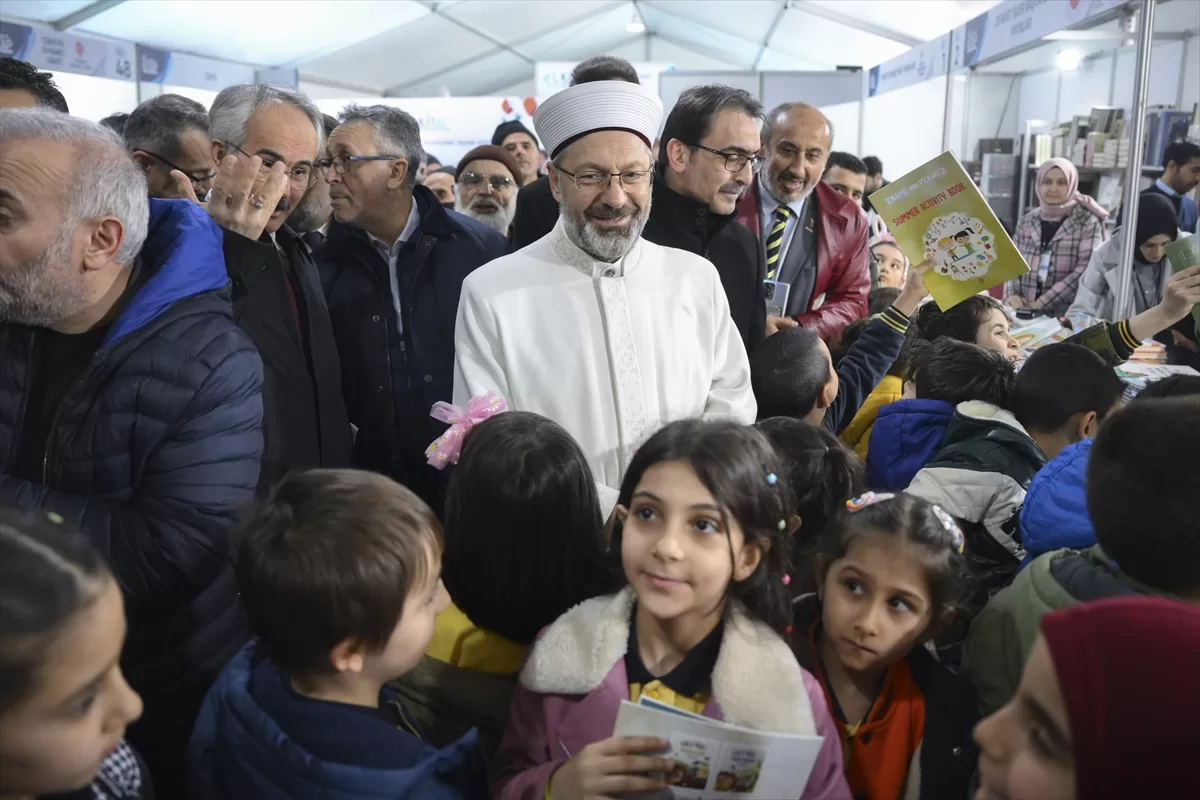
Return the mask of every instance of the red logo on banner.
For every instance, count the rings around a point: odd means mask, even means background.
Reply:
[[[1081,0],[1070,0],[1070,6],[1073,11],[1078,8],[1080,4]]]
[[[503,111],[506,115],[512,113],[512,107],[508,100],[504,99],[501,106]]]
[[[81,40],[76,40],[75,45],[75,50],[78,57],[82,57],[85,49],[84,45]]]

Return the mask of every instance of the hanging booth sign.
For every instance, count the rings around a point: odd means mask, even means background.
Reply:
[[[535,64],[536,76],[536,96],[543,99],[569,87],[571,74],[578,62],[539,62]],[[674,65],[664,63],[636,62],[632,64],[637,73],[641,84],[648,87],[656,96],[659,91],[658,77],[663,72],[675,70]]]
[[[872,97],[946,74],[949,59],[950,35],[947,34],[913,48],[909,51],[874,67],[868,72],[868,96]]]
[[[1072,27],[1094,16],[1122,6],[1126,0],[1008,0],[974,18],[955,31],[962,42],[962,49],[956,48],[952,69],[975,65],[1006,54],[1056,31]]]
[[[166,84],[218,91],[231,85],[255,82],[255,67],[248,65],[212,59],[142,45],[139,50],[138,76],[140,81],[147,83]]]
[[[40,69],[121,80],[134,80],[134,60],[135,46],[130,43],[78,35],[68,32],[59,32],[48,27],[0,21],[0,56],[8,56],[31,63]]]

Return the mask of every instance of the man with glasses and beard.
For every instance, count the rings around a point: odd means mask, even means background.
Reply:
[[[827,118],[815,107],[800,103],[781,104],[767,115],[763,136],[766,164],[751,189],[741,196],[736,218],[758,236],[767,262],[766,280],[790,286],[785,314],[767,317],[768,335],[781,328],[800,326],[812,328],[823,340],[833,341],[847,324],[868,314],[867,297],[870,285],[867,221],[857,204],[820,181],[831,151],[833,130]]]
[[[318,177],[314,163],[324,142],[323,116],[306,96],[289,88],[264,84],[229,86],[218,94],[209,110],[212,159],[219,167],[204,207],[224,232],[224,256],[233,287],[234,320],[256,344],[264,365],[264,426],[265,446],[259,489],[264,493],[290,470],[324,467],[347,467],[352,461],[352,433],[342,394],[341,366],[317,271],[307,246],[285,222]],[[191,191],[191,184],[181,172],[173,172],[181,189]]]
[[[725,295],[713,265],[698,255],[656,245],[640,238],[650,213],[653,167],[651,144],[662,120],[662,105],[656,94],[637,84],[615,81],[578,84],[549,98],[534,114],[535,129],[551,155],[550,184],[561,208],[558,223],[548,236],[471,274],[464,283],[455,334],[454,402],[462,408],[474,397],[495,391],[514,409],[537,412],[559,423],[575,437],[587,456],[599,486],[604,514],[612,511],[622,476],[636,448],[663,424],[679,418],[720,415],[749,425],[757,414],[745,347],[731,318]]]
[[[477,147],[465,155],[459,163],[456,173],[456,200],[455,207],[457,211],[488,226],[507,238],[514,217],[520,168],[516,160],[505,149],[495,146],[485,145]]]
[[[166,94],[144,101],[129,115],[121,132],[132,158],[142,169],[146,177],[150,197],[180,199],[189,195],[179,184],[175,171],[183,174],[197,196],[204,196],[209,191],[214,174],[208,128],[209,122],[207,110],[194,100],[175,94]]]
[[[410,114],[388,105],[346,107],[318,165],[329,188],[335,219],[319,269],[343,366],[343,386],[350,419],[357,427],[355,466],[386,474],[413,490],[434,509],[442,509],[442,474],[428,464],[424,449],[447,428],[429,415],[434,403],[451,399],[454,358],[454,322],[464,278],[481,265],[505,254],[505,238],[488,226],[445,208],[427,187],[417,183],[417,172],[424,159],[418,123]]]
[[[758,171],[762,106],[746,91],[725,86],[697,86],[684,91],[667,118],[661,135],[653,207],[643,237],[654,244],[686,250],[709,259],[717,269],[735,322],[748,352],[765,337],[766,304],[764,295],[765,257],[753,233],[734,220],[738,201]]]
[[[288,218],[287,226],[299,234],[312,253],[314,260],[319,261],[323,253],[330,223],[332,219],[332,207],[329,195],[329,185],[318,177]],[[324,133],[326,142],[339,122],[329,114],[322,114]]]

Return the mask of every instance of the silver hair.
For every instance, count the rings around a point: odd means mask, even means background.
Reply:
[[[190,130],[198,130],[207,136],[209,127],[209,115],[205,108],[194,100],[176,94],[166,94],[143,101],[128,117],[122,130],[127,147],[131,151],[140,150],[170,156],[178,156],[180,138]]]
[[[275,103],[288,104],[302,111],[312,123],[317,137],[317,146],[313,157],[317,158],[324,150],[324,117],[315,104],[304,94],[289,87],[271,84],[241,84],[228,87],[219,92],[209,109],[209,134],[212,139],[233,144],[240,147],[244,144],[247,126],[253,114],[268,105]]]
[[[90,220],[112,215],[122,223],[124,234],[122,242],[113,259],[123,265],[131,264],[141,249],[147,236],[149,212],[148,190],[143,172],[130,158],[121,139],[114,132],[89,121],[44,108],[0,109],[0,140],[7,145],[18,140],[34,139],[72,145],[78,155],[72,165],[73,181],[66,194],[66,222],[73,227]]]
[[[416,184],[419,168],[425,163],[425,154],[421,142],[419,124],[413,116],[398,108],[384,105],[361,106],[351,105],[342,110],[340,117],[343,125],[353,122],[365,122],[372,127],[376,146],[380,149],[380,155],[390,155],[402,157],[407,161],[408,167],[406,178],[407,185],[411,187]]]

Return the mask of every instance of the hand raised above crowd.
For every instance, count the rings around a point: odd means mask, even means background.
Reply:
[[[172,170],[171,175],[181,196],[203,205],[216,224],[224,229],[255,240],[260,237],[287,188],[287,177],[284,163],[278,160],[269,171],[263,171],[261,157],[229,154],[221,161],[206,203],[197,198],[190,179],[180,171]]]
[[[895,308],[907,316],[911,316],[922,302],[930,293],[925,283],[925,276],[933,266],[933,260],[928,260],[910,269],[906,277],[905,284],[899,296],[893,304]]]

